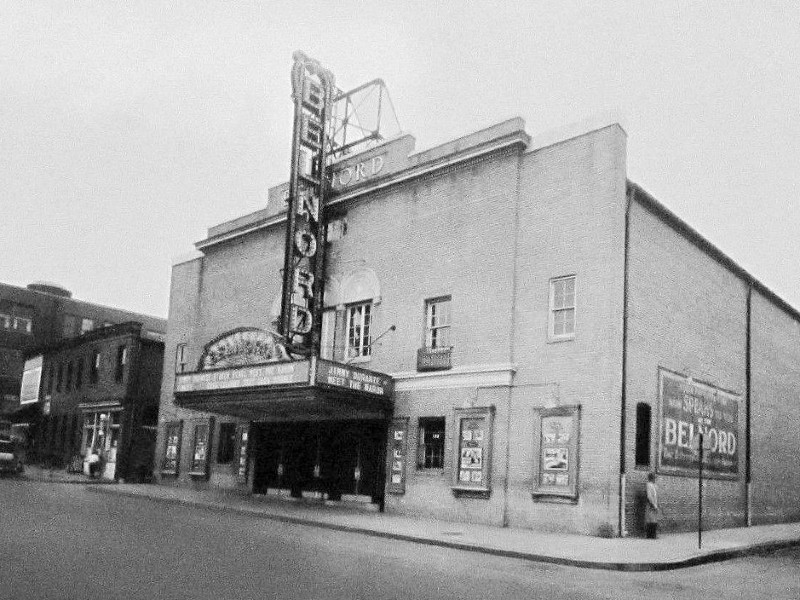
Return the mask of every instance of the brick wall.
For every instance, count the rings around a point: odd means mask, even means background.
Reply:
[[[627,424],[625,437],[628,484],[626,503],[626,520],[629,531],[638,532],[641,526],[640,501],[649,468],[635,466],[636,403],[648,403],[652,410],[651,467],[656,466],[660,428],[658,385],[659,367],[711,384],[739,395],[739,477],[738,481],[708,480],[704,487],[704,521],[708,527],[738,526],[745,523],[745,452],[746,286],[740,278],[638,201],[633,201],[630,210],[629,282],[626,416]],[[662,527],[666,530],[689,530],[695,527],[697,516],[697,478],[660,475],[658,482],[662,507]]]
[[[754,291],[752,299],[751,378],[752,499],[752,523],[761,524],[800,520],[800,464],[796,458],[800,453],[800,436],[797,431],[800,426],[800,321],[777,306],[761,293]]]
[[[513,526],[600,534],[616,527],[621,366],[621,349],[626,137],[620,126],[614,125],[526,154],[521,166],[514,322],[514,362],[517,366],[508,425],[510,442],[509,523]],[[533,408],[580,404],[582,412],[579,457],[579,494],[577,503],[531,499],[533,465],[538,459],[538,448],[534,448]],[[550,279],[564,275],[576,275],[576,333],[572,341],[548,342],[548,323]]]

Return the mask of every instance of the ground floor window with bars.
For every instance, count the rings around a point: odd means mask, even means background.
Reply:
[[[428,417],[419,419],[417,465],[417,469],[442,469],[444,465],[445,417]]]

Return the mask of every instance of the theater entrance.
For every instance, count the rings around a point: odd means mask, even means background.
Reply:
[[[269,423],[253,423],[252,449],[254,459],[253,492],[257,494],[281,491],[295,497],[312,495],[329,500],[341,500],[352,496],[382,505],[384,491],[384,470],[387,424],[384,420],[331,420],[316,421]]]

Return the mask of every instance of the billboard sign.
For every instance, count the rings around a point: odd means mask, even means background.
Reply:
[[[729,478],[734,479],[738,477],[740,440],[739,421],[739,396],[706,383],[698,382],[682,375],[659,369],[660,430],[659,453],[659,472],[670,474],[694,476],[699,468],[698,438],[702,431],[705,441],[703,468],[709,477]]]
[[[30,404],[38,402],[41,384],[43,356],[37,356],[30,359],[25,362],[20,392],[20,404]]]

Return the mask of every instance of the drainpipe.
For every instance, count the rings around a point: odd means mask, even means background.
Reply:
[[[746,445],[745,466],[746,490],[745,502],[746,524],[748,527],[752,525],[752,491],[751,468],[751,325],[752,303],[752,281],[750,281],[748,286],[746,306],[746,339],[745,390],[745,409],[746,413],[745,432]]]
[[[626,396],[627,370],[627,322],[629,289],[628,291],[629,269],[629,245],[630,211],[635,192],[634,188],[629,188],[626,201],[624,231],[623,297],[622,327],[621,404],[620,427],[620,463],[618,532],[620,537],[627,536],[625,507],[627,494],[626,487],[627,482],[626,471]]]
[[[517,270],[518,266],[519,216],[519,204],[521,181],[521,173],[523,166],[523,153],[521,150],[517,156],[517,177],[514,201],[514,213],[512,263],[511,319],[509,341],[509,361],[513,369],[515,354],[516,314],[518,282]],[[510,467],[510,438],[511,434],[513,385],[508,390],[506,430],[505,469],[503,488],[502,526],[507,528],[509,524],[508,515],[508,502]]]

